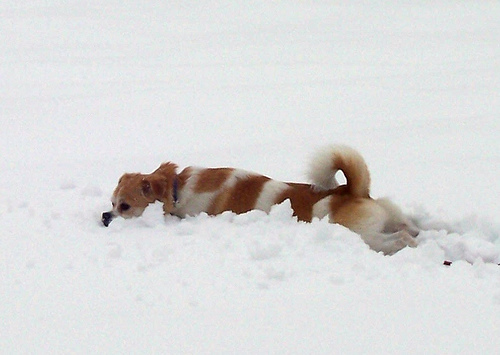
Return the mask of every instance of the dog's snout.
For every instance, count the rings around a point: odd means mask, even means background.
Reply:
[[[114,216],[112,212],[105,212],[102,214],[102,218],[101,220],[104,226],[108,227],[112,220],[113,220]]]

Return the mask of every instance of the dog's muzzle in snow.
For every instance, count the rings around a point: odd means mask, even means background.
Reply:
[[[105,227],[108,227],[110,223],[111,223],[115,216],[114,215],[111,211],[109,212],[105,212],[102,214],[102,218],[101,220]]]

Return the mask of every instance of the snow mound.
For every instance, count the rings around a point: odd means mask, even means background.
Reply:
[[[422,231],[418,238],[421,245],[433,245],[444,251],[444,258],[449,261],[463,260],[472,263],[479,261],[489,263],[500,264],[500,226],[487,219],[476,216],[465,217],[457,221],[447,222],[434,217],[421,208],[418,212],[411,216],[415,223]]]

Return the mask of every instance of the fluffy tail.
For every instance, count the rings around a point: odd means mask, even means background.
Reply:
[[[350,194],[357,197],[369,197],[370,183],[370,175],[366,164],[362,156],[354,149],[344,145],[336,145],[327,147],[317,152],[315,157],[312,161],[310,165],[309,177],[312,183],[317,187],[321,189],[331,189],[336,188],[339,184],[335,177],[336,173],[340,170],[344,173],[347,181],[347,186]]]

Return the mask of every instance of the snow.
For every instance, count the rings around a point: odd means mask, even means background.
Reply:
[[[51,2],[5,1],[0,4],[0,123],[0,335],[0,354],[62,353],[253,353],[496,353],[500,346],[498,321],[500,312],[500,232],[498,196],[500,112],[500,3],[449,0],[437,3],[428,1],[272,2],[263,1],[163,2]],[[308,224],[295,221],[287,201],[267,215],[256,210],[243,215],[198,216],[182,220],[162,216],[161,204],[151,205],[140,219],[116,219],[107,229],[100,224],[100,214],[110,208],[109,198],[122,172],[152,172],[162,161],[172,161],[182,166],[231,166],[258,172],[283,181],[305,181],[311,154],[325,144],[347,144],[359,150],[371,168],[373,197],[389,196],[423,228],[418,246],[387,257],[371,251],[354,232],[320,219]]]

